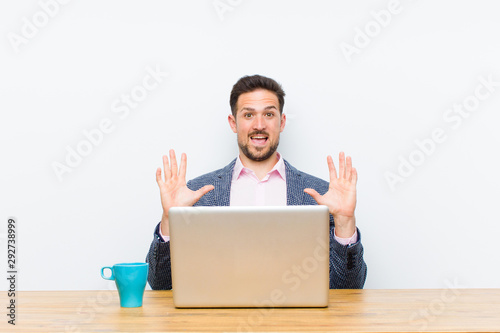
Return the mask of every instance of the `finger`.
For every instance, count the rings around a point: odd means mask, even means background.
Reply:
[[[339,155],[339,178],[345,178],[345,156],[344,152],[340,152]]]
[[[346,161],[346,179],[350,181],[351,181],[352,177],[352,160],[350,156],[347,156]]]
[[[329,170],[330,178],[330,182],[335,181],[333,180],[337,179],[337,174],[335,166],[333,162],[332,156],[328,155],[327,160]]]
[[[176,178],[178,174],[178,170],[177,163],[176,159],[175,152],[172,148],[170,151],[171,173],[172,177],[172,178]]]
[[[156,180],[159,185],[161,181],[162,181],[161,176],[161,168],[157,168],[156,173]]]
[[[163,164],[165,176],[165,181],[169,180],[171,176],[171,171],[169,165],[168,158],[165,154],[163,157]]]
[[[305,190],[304,188],[304,192],[310,195],[317,203],[321,205],[322,200],[322,196],[315,190],[310,188],[306,188]]]
[[[357,170],[354,167],[352,170],[352,181],[354,184],[354,186],[356,186],[358,178]]]
[[[187,157],[185,153],[182,153],[181,156],[181,161],[180,166],[179,177],[184,180],[185,180],[186,175],[187,161]]]

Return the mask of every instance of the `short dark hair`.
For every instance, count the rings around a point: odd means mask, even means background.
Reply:
[[[284,91],[279,83],[272,79],[264,76],[258,75],[254,75],[252,76],[245,76],[240,78],[234,85],[231,92],[230,97],[230,105],[233,116],[237,117],[236,116],[237,111],[236,106],[238,99],[241,94],[254,91],[260,89],[268,90],[276,94],[279,102],[280,116],[283,112],[285,91]]]

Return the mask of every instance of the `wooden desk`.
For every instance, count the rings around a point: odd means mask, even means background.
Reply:
[[[444,289],[442,290],[331,290],[329,308],[247,309],[177,309],[173,307],[171,291],[146,291],[143,308],[120,308],[117,291],[59,291],[17,292],[16,308],[16,326],[7,325],[6,306],[8,302],[7,293],[3,292],[0,297],[2,310],[0,332],[86,332],[133,331],[151,332],[162,331],[237,332],[258,331],[275,332],[317,332],[350,331],[360,332],[389,331],[408,331],[459,332],[500,331],[500,289]]]

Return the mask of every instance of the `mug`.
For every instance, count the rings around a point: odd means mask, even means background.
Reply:
[[[119,294],[121,307],[141,307],[143,302],[143,296],[147,280],[148,270],[148,263],[119,263],[121,264],[116,264],[111,267],[106,266],[101,268],[101,275],[103,279],[115,281]],[[112,274],[108,277],[104,275],[104,269],[109,269]]]

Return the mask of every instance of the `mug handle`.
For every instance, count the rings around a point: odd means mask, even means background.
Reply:
[[[115,276],[114,276],[112,267],[109,267],[105,266],[107,267],[102,267],[101,270],[101,275],[103,279],[110,280],[115,280]],[[104,274],[104,270],[106,269],[108,269],[112,272],[111,273],[110,277],[106,277]]]

